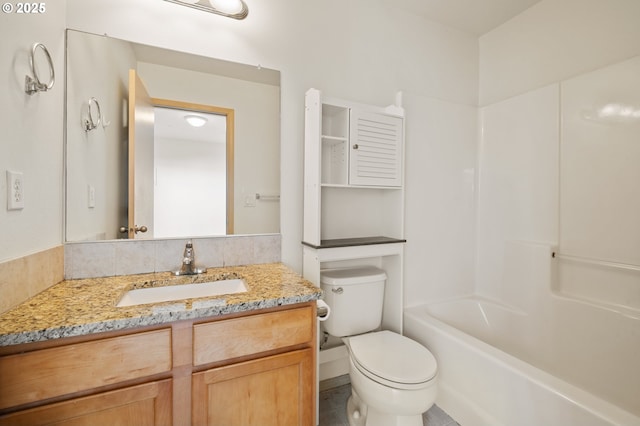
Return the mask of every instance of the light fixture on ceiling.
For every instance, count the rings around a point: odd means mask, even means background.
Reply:
[[[179,4],[197,9],[240,20],[245,18],[248,14],[248,8],[244,0],[164,0],[174,3]]]
[[[185,115],[184,118],[191,126],[196,127],[200,127],[204,126],[207,122],[208,121],[205,117],[197,115],[193,115],[189,114],[190,115]]]

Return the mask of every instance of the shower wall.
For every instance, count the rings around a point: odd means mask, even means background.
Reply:
[[[480,105],[484,106],[615,63],[625,60],[640,54],[640,3],[636,0],[542,0],[521,14],[479,38],[479,93]]]
[[[519,293],[513,285],[521,285],[522,281],[504,280],[503,276],[508,266],[506,262],[511,251],[509,243],[515,241],[550,243],[557,241],[558,231],[558,176],[559,85],[555,84],[482,108],[480,112],[481,132],[479,151],[477,222],[476,293],[485,296],[512,303],[517,302],[510,297]]]
[[[640,57],[636,57],[568,80],[561,85],[562,107],[560,185],[560,225],[558,277],[555,290],[567,295],[607,306],[613,309],[640,312],[640,80]]]
[[[473,293],[473,278],[475,249],[474,234],[476,145],[477,135],[477,110],[475,106],[443,101],[415,93],[404,92],[403,105],[406,111],[406,127],[405,232],[407,236],[405,251],[405,281],[404,302],[406,306]]]
[[[480,127],[477,218],[476,293],[520,306],[523,300],[519,295],[529,291],[523,281],[504,280],[504,276],[512,272],[505,265],[513,241],[553,244],[558,256],[554,261],[553,289],[559,294],[636,316],[640,308],[640,199],[640,103],[640,31],[636,24],[640,16],[640,5],[637,1],[617,0],[610,2],[568,0],[564,1],[543,1],[480,39]]]

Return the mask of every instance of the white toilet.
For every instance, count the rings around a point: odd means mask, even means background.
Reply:
[[[346,406],[350,426],[423,426],[422,414],[432,406],[436,398],[437,364],[432,354],[422,345],[402,335],[389,331],[375,331],[381,324],[386,276],[385,271],[372,267],[324,270],[321,274],[321,286],[324,291],[324,299],[331,308],[331,314],[323,324],[326,332],[333,336],[342,337],[349,350],[352,394]]]

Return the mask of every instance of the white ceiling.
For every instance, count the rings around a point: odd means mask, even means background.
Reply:
[[[414,13],[429,19],[475,35],[481,35],[497,27],[542,0],[390,0],[393,5]]]

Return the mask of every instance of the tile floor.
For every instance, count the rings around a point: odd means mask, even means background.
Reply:
[[[321,391],[319,395],[319,410],[320,408],[319,423],[320,426],[348,426],[348,422],[346,414],[346,408],[347,400],[351,393],[351,387],[349,383],[343,385]],[[423,422],[425,426],[460,426],[450,417],[441,409],[435,405],[423,415]]]

